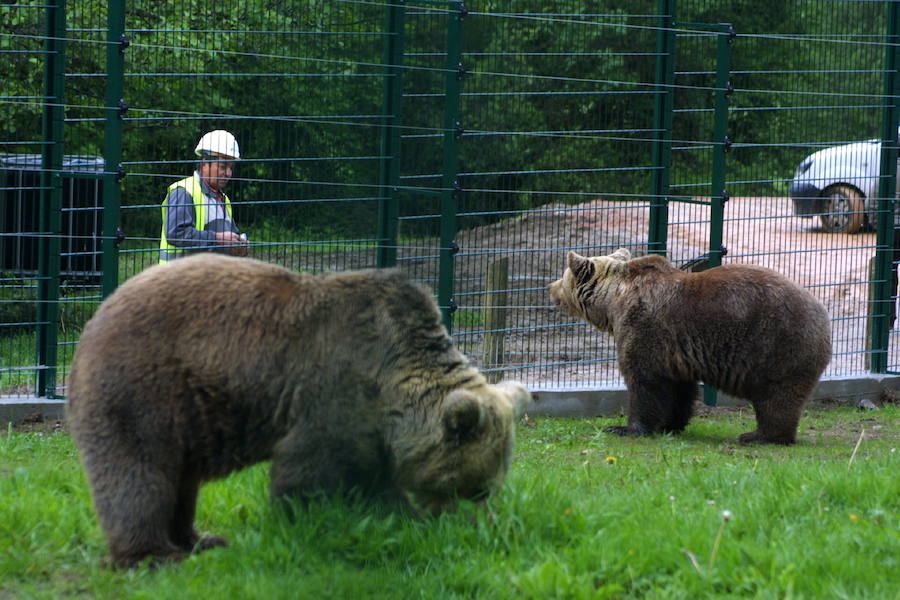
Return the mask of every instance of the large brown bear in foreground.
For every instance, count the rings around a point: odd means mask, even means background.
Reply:
[[[740,435],[740,443],[794,443],[803,405],[811,395],[831,356],[830,322],[824,306],[813,295],[771,269],[737,264],[716,267],[700,273],[683,273],[660,255],[632,259],[624,247],[610,255],[587,258],[569,251],[564,277],[550,285],[550,294],[565,313],[583,319],[600,330],[611,333],[616,345],[619,368],[629,391],[628,426],[608,427],[608,432],[637,435],[682,431],[690,420],[700,381],[750,402],[756,412],[757,430]]]
[[[509,382],[491,386],[452,344],[431,295],[399,272],[371,270],[311,276],[261,262],[206,254],[151,268],[131,279],[110,296],[87,324],[76,351],[70,376],[66,417],[93,490],[95,505],[115,565],[132,566],[146,557],[176,561],[191,552],[225,544],[221,537],[200,537],[192,526],[200,483],[270,458],[272,495],[330,493],[354,487],[367,492],[401,496],[431,513],[452,508],[458,498],[479,500],[500,487],[511,458],[515,420],[531,397],[521,384]]]

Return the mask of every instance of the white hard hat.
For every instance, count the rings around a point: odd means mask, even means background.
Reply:
[[[227,131],[223,130],[214,130],[203,135],[200,139],[195,149],[195,154],[200,157],[205,153],[235,159],[239,159],[240,155],[238,143],[233,135]]]

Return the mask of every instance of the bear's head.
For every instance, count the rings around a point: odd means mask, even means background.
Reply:
[[[463,499],[481,502],[501,487],[510,464],[514,442],[516,421],[521,417],[531,400],[531,396],[525,386],[517,382],[508,381],[493,385],[485,383],[472,387],[455,389],[446,394],[431,422],[433,430],[429,435],[395,449],[395,463],[396,484],[406,492],[411,504],[421,510],[434,514],[455,510],[457,500]]]
[[[621,247],[610,255],[593,257],[584,257],[571,250],[567,255],[567,267],[562,278],[549,285],[549,293],[561,310],[571,316],[583,319],[603,331],[610,331],[610,323],[608,308],[626,271],[625,263],[632,257],[627,249]]]

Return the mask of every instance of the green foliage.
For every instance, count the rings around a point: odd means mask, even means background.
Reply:
[[[0,104],[10,103],[7,114],[15,113],[15,118],[6,117],[0,121],[0,138],[3,142],[1,153],[16,151],[35,152],[34,147],[15,145],[24,142],[32,142],[39,138],[41,129],[41,104],[37,99],[41,94],[43,87],[43,61],[40,52],[42,44],[40,37],[44,32],[40,3],[34,2],[34,7],[14,9],[0,8],[0,54],[3,76],[0,86]]]
[[[519,427],[516,456],[504,490],[491,501],[488,515],[466,504],[458,514],[425,520],[390,505],[370,504],[358,498],[323,498],[305,506],[293,504],[293,517],[268,502],[265,464],[250,468],[202,488],[198,528],[226,535],[232,544],[156,570],[112,571],[100,565],[106,551],[74,448],[66,434],[0,434],[0,504],[0,595],[21,598],[174,598],[243,597],[290,598],[786,598],[893,598],[900,508],[900,481],[895,477],[900,408],[887,404],[880,412],[863,414],[847,408],[809,410],[801,423],[800,442],[794,447],[738,447],[732,440],[753,425],[748,412],[724,411],[696,418],[683,435],[628,440],[600,432],[602,427],[620,419],[529,419]]]
[[[471,329],[483,327],[485,318],[483,310],[461,309],[454,313],[454,326],[463,329]]]
[[[633,10],[611,2],[600,8],[595,2],[566,2],[565,15],[556,16],[537,3],[516,8],[517,13],[534,13],[533,19],[504,15],[505,3],[486,2],[493,17],[474,22],[465,35],[473,76],[464,82],[464,91],[480,92],[465,100],[462,111],[468,130],[496,132],[485,141],[476,137],[464,142],[462,160],[465,172],[494,173],[466,181],[472,187],[505,190],[534,192],[529,203],[512,207],[523,209],[555,200],[544,193],[553,191],[636,193],[646,192],[647,177],[631,167],[649,162],[650,145],[642,131],[650,127],[652,120],[652,96],[635,82],[651,81],[654,67],[653,58],[623,55],[637,47],[653,48],[653,31],[638,31],[625,27]],[[493,196],[500,208],[507,208],[514,198],[504,203]],[[601,12],[602,19],[582,16]],[[572,201],[582,201],[586,198],[576,196]]]
[[[235,132],[245,152],[230,188],[245,226],[277,219],[292,227],[329,227],[349,235],[372,234],[377,210],[383,94],[384,4],[316,1],[293,5],[254,0],[236,5],[211,2],[196,4],[128,5],[124,119],[123,160],[128,176],[123,182],[123,227],[132,238],[158,236],[159,210],[167,182],[192,170],[193,144],[204,131],[220,127]],[[653,140],[666,132],[654,131],[657,1],[571,0],[551,5],[533,0],[518,2],[513,13],[506,2],[481,0],[463,22],[460,127],[466,133],[459,138],[461,211],[478,212],[465,222],[469,227],[497,218],[490,212],[524,210],[555,201],[578,202],[603,196],[648,194]],[[731,23],[735,30],[729,136],[737,145],[728,164],[732,195],[784,194],[787,177],[812,144],[875,138],[881,125],[875,98],[882,90],[884,47],[876,43],[886,28],[887,4],[880,2],[785,2],[761,12],[754,0],[690,0],[677,3],[680,31],[691,31],[691,23]],[[439,187],[445,164],[444,152],[447,15],[443,11],[409,8],[406,20],[402,112],[401,173],[424,187]],[[78,0],[67,2],[66,153],[102,154],[106,77],[105,30],[107,15],[105,0]],[[709,194],[712,84],[717,62],[714,36],[678,35],[674,97],[672,180],[696,195]],[[3,97],[16,115],[0,122],[0,139],[12,142],[4,151],[35,151],[41,126],[43,3],[24,1],[0,11],[0,60],[4,66]],[[430,214],[437,209],[434,199],[412,194],[401,201],[402,215]],[[424,220],[407,223],[410,235],[434,235]]]

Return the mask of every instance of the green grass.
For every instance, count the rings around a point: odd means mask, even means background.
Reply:
[[[881,411],[864,413],[845,408],[811,409],[801,423],[800,442],[792,447],[739,447],[733,439],[751,427],[752,413],[732,411],[696,418],[683,435],[626,440],[600,432],[602,427],[620,419],[533,419],[520,425],[516,459],[503,491],[491,501],[490,516],[468,507],[456,514],[425,520],[357,500],[337,499],[317,501],[291,519],[268,502],[266,465],[260,465],[203,488],[198,517],[199,528],[228,536],[232,544],[156,570],[112,571],[101,566],[105,550],[74,447],[66,434],[11,433],[0,438],[0,598],[661,598],[898,599],[896,574],[900,568],[900,405],[885,405]]]

